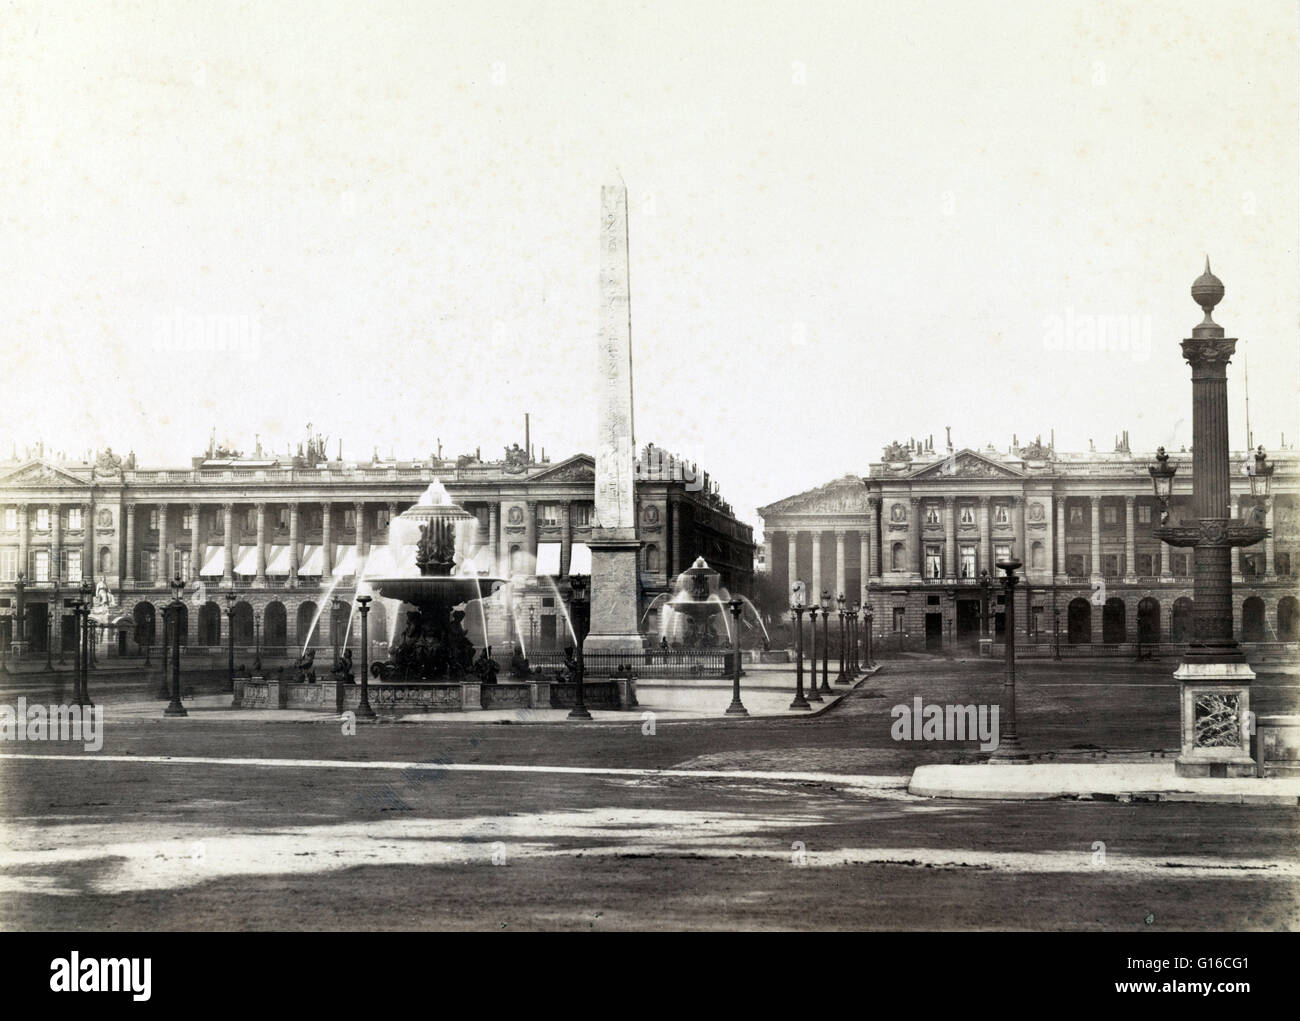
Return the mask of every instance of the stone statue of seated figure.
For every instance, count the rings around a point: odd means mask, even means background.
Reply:
[[[347,649],[335,664],[331,679],[337,681],[352,684],[356,683],[353,676],[353,658],[351,649]]]
[[[531,672],[527,658],[523,654],[522,650],[516,647],[512,653],[511,662],[511,674],[515,679],[526,680],[530,678]]]

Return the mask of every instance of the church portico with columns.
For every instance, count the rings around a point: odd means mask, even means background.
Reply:
[[[144,642],[160,645],[171,577],[186,581],[183,642],[194,649],[223,649],[233,624],[237,647],[258,645],[269,655],[334,644],[329,603],[335,595],[350,602],[374,555],[386,558],[390,523],[436,482],[478,522],[472,557],[479,574],[514,577],[515,603],[487,611],[488,641],[503,644],[511,633],[546,648],[567,645],[565,618],[570,573],[589,574],[595,479],[593,458],[582,453],[556,463],[526,457],[518,447],[501,461],[484,462],[475,454],[444,460],[347,462],[316,457],[197,457],[189,468],[144,468],[106,452],[93,461],[56,461],[44,457],[0,462],[0,643],[8,653],[24,634],[28,652],[44,654],[46,642],[72,649],[71,604],[82,581],[105,585],[118,604],[115,612],[134,621]],[[641,538],[638,567],[640,614],[696,556],[705,555],[736,590],[749,592],[753,533],[718,495],[681,478],[657,477],[635,482]],[[371,609],[370,634],[382,642],[390,631],[382,600]],[[112,639],[122,653],[136,652],[134,631]],[[228,616],[227,593],[235,594],[234,617]],[[19,620],[19,575],[25,612]]]
[[[795,579],[805,582],[810,593],[828,593],[872,606],[874,637],[883,649],[935,650],[976,642],[986,628],[996,641],[1002,637],[1004,615],[1000,586],[985,594],[981,573],[1001,577],[995,563],[1013,553],[1024,563],[1015,617],[1019,641],[1055,643],[1058,619],[1061,645],[1177,644],[1191,635],[1193,563],[1187,551],[1169,548],[1151,534],[1161,512],[1147,470],[1155,455],[1134,455],[1123,433],[1111,453],[1063,453],[1038,441],[1024,446],[936,451],[931,442],[892,443],[864,477],[849,476],[758,509],[764,523],[764,555],[770,571],[788,590]],[[1296,565],[1300,550],[1300,460],[1289,446],[1270,454],[1276,467],[1271,502],[1262,512],[1273,536],[1256,546],[1233,552],[1236,631],[1248,642],[1300,641],[1300,609],[1296,597]],[[1173,455],[1180,468],[1170,512],[1171,521],[1191,513],[1191,454]],[[1245,471],[1233,474],[1234,513],[1253,509]],[[1249,456],[1240,452],[1233,463],[1245,465]]]

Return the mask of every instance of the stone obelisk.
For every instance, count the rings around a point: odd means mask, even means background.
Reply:
[[[600,312],[597,357],[597,444],[595,458],[595,517],[590,544],[592,560],[590,629],[584,644],[584,652],[640,652],[643,647],[638,624],[638,543],[634,481],[633,389],[630,316],[627,189],[616,170],[601,188]]]

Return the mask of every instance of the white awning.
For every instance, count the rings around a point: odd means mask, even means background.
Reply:
[[[355,545],[344,546],[340,545],[336,547],[332,576],[350,576],[356,572],[357,562],[356,549]]]
[[[559,577],[561,573],[561,542],[542,542],[538,544],[537,559],[535,574],[539,576],[546,576]]]
[[[234,573],[240,575],[255,575],[256,571],[257,551],[257,546],[240,546],[236,548]]]
[[[270,547],[266,571],[267,576],[285,576],[289,575],[290,557],[290,547],[286,545]]]
[[[569,571],[569,575],[577,574],[591,576],[591,554],[587,543],[572,543]]]
[[[205,548],[203,564],[198,574],[202,577],[220,577],[224,574],[225,551],[223,546],[206,546]]]
[[[315,545],[304,545],[302,552],[299,569],[299,576],[320,576],[323,571],[323,551],[321,546]]]

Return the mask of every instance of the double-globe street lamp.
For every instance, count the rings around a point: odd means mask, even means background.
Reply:
[[[1006,560],[996,561],[996,567],[1005,573],[1002,581],[1005,597],[1005,634],[1004,638],[1005,664],[1002,713],[997,746],[990,757],[990,763],[1013,764],[1025,764],[1029,761],[1018,741],[1016,722],[1015,625],[1015,608],[1014,589],[1020,580],[1015,573],[1023,565],[1011,552]]]
[[[747,716],[749,715],[741,700],[740,689],[741,663],[740,634],[740,621],[743,608],[743,601],[739,598],[732,598],[727,605],[733,617],[732,670],[733,690],[733,697],[731,703],[725,712],[726,715]]]
[[[237,598],[235,591],[231,589],[225,594],[227,623],[228,667],[227,692],[234,694],[234,673],[235,669],[234,662],[235,653],[234,630],[234,621]]]
[[[821,592],[821,606],[823,617],[822,646],[822,678],[820,690],[822,694],[832,693],[828,677],[829,653],[829,618],[831,610],[831,595],[828,589]],[[814,675],[816,671],[816,666],[814,662]]]
[[[811,709],[809,703],[805,696],[803,682],[803,643],[802,620],[805,607],[800,597],[796,594],[796,600],[791,607],[791,612],[794,619],[795,629],[796,661],[796,692],[789,709]]]
[[[50,595],[49,611],[47,617],[47,635],[46,642],[47,660],[45,668],[45,672],[54,672],[54,667],[52,657],[52,653],[54,641],[54,626],[60,592],[59,584],[56,578],[52,583]]]
[[[170,583],[173,598],[165,610],[172,619],[171,628],[172,689],[170,702],[164,711],[164,717],[184,717],[188,715],[181,702],[181,682],[180,659],[181,638],[180,617],[185,608],[182,598],[185,584],[178,573]],[[167,650],[164,649],[163,662],[165,674],[167,659]]]
[[[836,599],[838,609],[839,627],[839,670],[836,680],[837,685],[850,683],[846,671],[846,615],[845,604],[846,600],[844,594],[840,593]]]
[[[821,608],[817,602],[813,602],[808,608],[811,625],[811,646],[809,683],[806,688],[806,699],[810,702],[820,702],[824,701],[819,691],[817,678],[818,670],[817,621],[817,616]]]
[[[80,649],[80,663],[78,685],[78,704],[84,707],[94,707],[88,692],[88,677],[93,648],[91,612],[91,603],[92,589],[89,580],[83,580],[79,589],[81,595],[79,617],[77,622],[78,642]]]
[[[361,639],[361,688],[359,705],[356,711],[356,717],[363,719],[374,719],[376,715],[369,702],[368,695],[368,619],[369,605],[373,597],[366,595],[356,597],[360,613]]]
[[[566,718],[591,721],[592,717],[585,703],[585,660],[583,648],[589,622],[590,603],[587,577],[583,575],[570,575],[570,624],[574,631],[575,645],[575,704]]]
[[[863,609],[865,641],[865,667],[868,672],[874,669],[873,654],[872,624],[874,613],[872,607],[868,604]]]

